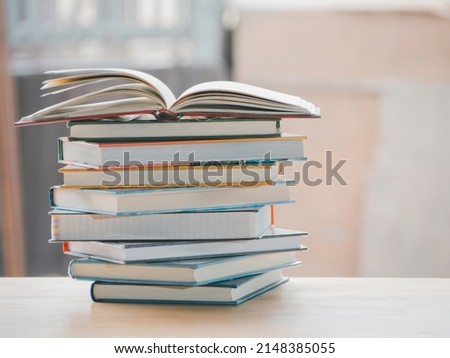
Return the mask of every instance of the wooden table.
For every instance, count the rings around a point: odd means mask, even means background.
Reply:
[[[290,338],[309,337],[339,338],[344,337],[450,337],[450,279],[342,278],[291,278],[289,282],[265,294],[238,306],[117,304],[91,302],[89,294],[90,283],[66,278],[0,278],[0,337],[170,337],[241,337]]]

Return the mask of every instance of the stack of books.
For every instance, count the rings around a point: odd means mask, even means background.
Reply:
[[[57,77],[44,82],[43,88],[57,88],[50,94],[56,94],[92,84],[98,85],[110,81],[120,82],[61,102],[41,110],[16,122],[16,126],[67,121],[69,136],[58,139],[58,160],[62,165],[63,183],[50,189],[51,243],[61,243],[64,253],[74,257],[69,266],[69,275],[74,278],[92,281],[91,298],[98,302],[148,302],[171,303],[238,304],[287,282],[282,270],[300,264],[296,254],[307,247],[301,243],[307,232],[277,228],[274,224],[274,205],[290,203],[289,184],[278,179],[285,161],[304,159],[303,144],[305,137],[280,132],[281,118],[321,117],[319,109],[301,98],[240,83],[227,81],[209,82],[192,87],[176,99],[166,85],[154,77],[138,71],[123,69],[56,70]]]

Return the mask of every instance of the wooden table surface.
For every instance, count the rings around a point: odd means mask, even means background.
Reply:
[[[450,337],[450,279],[427,278],[292,278],[284,285],[238,306],[229,306],[95,303],[91,301],[89,293],[90,282],[62,278],[0,278],[0,337],[170,337],[247,337],[275,338],[282,337],[333,337],[337,338],[346,337]]]

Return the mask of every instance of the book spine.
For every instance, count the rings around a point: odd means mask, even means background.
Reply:
[[[72,279],[76,279],[77,277],[76,278],[73,274],[72,268],[73,264],[77,261],[75,260],[71,260],[68,265],[68,269],[67,270],[68,276],[72,278]]]
[[[95,302],[101,302],[96,298],[95,291],[96,281],[95,281],[91,284],[90,289],[90,296],[92,301]]]
[[[64,152],[63,148],[64,146],[64,141],[61,139],[63,138],[57,138],[57,158],[58,162],[63,162],[64,160]]]
[[[54,241],[59,241],[61,238],[60,232],[61,234],[60,225],[60,216],[58,215],[51,215],[51,240]]]
[[[49,190],[49,204],[51,208],[55,208],[56,207],[54,199],[54,187],[51,187]]]

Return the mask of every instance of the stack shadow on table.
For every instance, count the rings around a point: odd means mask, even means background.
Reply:
[[[98,302],[134,302],[238,304],[289,281],[283,270],[301,263],[297,257],[298,252],[306,249],[302,242],[307,232],[282,229],[275,226],[273,206],[290,204],[289,182],[280,180],[284,162],[304,159],[303,143],[305,136],[281,133],[280,122],[284,116],[297,118],[318,116],[317,108],[303,100],[298,106],[302,112],[290,115],[279,108],[266,114],[249,105],[247,98],[244,111],[233,110],[211,114],[215,107],[194,103],[189,116],[181,110],[174,118],[172,110],[140,113],[138,118],[123,118],[136,113],[129,108],[113,112],[123,117],[98,115],[97,107],[79,105],[79,101],[66,102],[64,116],[59,106],[54,114],[45,112],[41,123],[62,119],[67,121],[70,133],[67,138],[58,138],[58,160],[62,164],[63,184],[50,188],[51,243],[61,243],[64,253],[76,257],[69,263],[69,273],[72,278],[92,281],[91,298]],[[87,76],[70,81],[77,86],[93,78],[89,71]],[[261,89],[250,87],[250,99]],[[225,94],[215,90],[213,101]],[[275,101],[270,95],[265,104]],[[112,73],[106,69],[101,78]]]

